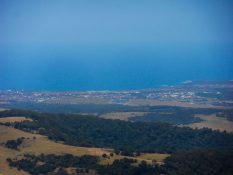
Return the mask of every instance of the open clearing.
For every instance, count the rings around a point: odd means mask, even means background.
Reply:
[[[143,116],[147,113],[143,112],[114,112],[110,113],[107,113],[100,116],[101,118],[110,119],[117,119],[125,121],[129,121],[127,120],[131,117],[139,116]]]
[[[9,175],[13,174],[22,175],[28,175],[28,173],[21,171],[20,172],[15,168],[10,168],[5,160],[8,158],[21,158],[25,154],[32,154],[37,155],[42,154],[71,154],[76,156],[89,155],[97,156],[101,157],[104,154],[108,155],[109,158],[103,159],[100,163],[105,165],[110,164],[115,160],[125,158],[137,159],[138,162],[145,161],[150,164],[152,163],[152,160],[156,160],[159,164],[168,156],[164,154],[143,154],[137,157],[130,157],[118,155],[114,154],[112,158],[109,154],[113,151],[110,149],[98,148],[94,148],[80,147],[67,145],[50,140],[45,136],[37,134],[28,133],[11,127],[0,125],[0,175]],[[25,138],[19,148],[19,151],[10,149],[4,147],[4,143],[8,140],[14,140],[21,137]]]
[[[37,155],[42,153],[47,154],[70,154],[78,156],[84,155],[86,154],[91,155],[100,156],[105,153],[107,154],[109,153],[107,150],[99,148],[88,148],[71,146],[62,144],[63,143],[57,143],[50,140],[46,137],[41,135],[28,133],[23,131],[19,130],[9,127],[0,125],[0,143],[2,143],[6,142],[8,140],[13,140],[21,137],[25,137],[23,143],[20,147],[20,151],[5,148],[2,144],[0,146],[0,175],[1,175],[1,173],[5,175],[17,174],[22,175],[26,175],[28,174],[22,171],[20,172],[14,168],[10,168],[6,162],[6,158],[18,158],[22,157],[23,154],[28,153]]]
[[[228,132],[233,132],[233,122],[228,120],[225,118],[220,117],[216,117],[216,115],[214,114],[212,115],[196,115],[196,117],[198,117],[205,121],[203,121],[199,123],[194,123],[187,125],[184,126],[188,126],[192,128],[203,128],[205,127],[210,128],[214,130],[217,130],[224,131],[224,130]]]
[[[23,171],[19,171],[15,168],[11,168],[9,167],[7,162],[6,159],[8,158],[12,158],[17,157],[15,156],[19,154],[18,151],[8,149],[1,146],[0,147],[0,175],[27,175],[29,174]]]
[[[192,103],[188,102],[174,101],[165,101],[150,99],[131,99],[124,105],[135,106],[175,106],[182,107],[199,108],[217,108],[222,109],[226,107],[220,106],[216,106],[209,104],[211,103],[204,104]]]
[[[158,164],[162,164],[165,159],[169,156],[169,154],[165,154],[153,153],[144,153],[146,154],[142,154],[139,156],[137,158],[149,160],[156,160]]]
[[[156,160],[156,161],[159,165],[163,164],[164,160],[170,155],[168,154],[151,153],[147,153],[143,154],[139,155],[141,156],[131,157],[119,155],[114,154],[113,157],[109,156],[107,157],[109,158],[103,159],[100,163],[100,164],[105,165],[111,164],[115,161],[113,160],[117,160],[125,158],[136,159],[138,162],[139,164],[141,161],[145,161],[149,164],[152,164],[152,161],[155,160]]]
[[[5,118],[0,118],[0,123],[11,123],[18,122],[29,121],[33,121],[31,119],[24,117],[3,117]]]
[[[20,149],[19,153],[30,153],[35,154],[37,155],[42,153],[47,154],[71,154],[79,156],[86,154],[100,156],[105,153],[106,153],[110,152],[106,150],[101,148],[93,148],[79,147],[67,145],[49,140],[46,136],[44,136],[37,134],[33,134],[16,129],[11,127],[3,126],[0,125],[0,143],[4,143],[8,140],[14,140],[21,137],[25,137],[23,143],[20,147]]]

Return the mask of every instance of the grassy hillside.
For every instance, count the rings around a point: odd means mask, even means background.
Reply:
[[[87,171],[91,174],[108,175],[140,175],[144,174],[149,175],[167,174],[171,175],[178,174],[194,174],[201,175],[208,174],[229,174],[231,171],[230,167],[232,160],[232,155],[233,135],[225,132],[212,131],[208,129],[196,130],[188,128],[180,128],[168,124],[136,122],[135,123],[116,120],[109,120],[88,116],[42,113],[38,113],[30,111],[14,110],[0,112],[2,124],[0,127],[0,158],[0,173],[6,174],[10,174],[29,175],[27,174],[37,175],[43,172],[42,174],[57,174],[70,172]],[[24,137],[17,149],[10,149],[5,147],[8,140],[14,140]],[[167,154],[159,154],[155,152],[172,153],[171,155]],[[194,163],[201,162],[204,155],[205,161],[202,163]],[[195,171],[200,165],[201,171]],[[155,153],[146,153],[148,150]],[[223,173],[221,173],[220,169],[224,169]],[[112,154],[114,150],[117,154]],[[94,161],[91,165],[89,161]],[[113,148],[111,149],[102,149],[104,148]],[[216,150],[207,150],[210,148]],[[87,147],[79,147],[85,145]],[[203,150],[195,150],[198,148]],[[182,150],[190,150],[188,152]],[[21,168],[21,171],[16,170]]]
[[[0,175],[16,174],[19,175],[28,175],[28,173],[23,171],[19,171],[15,168],[10,168],[6,160],[7,158],[16,159],[22,159],[24,154],[38,155],[43,154],[47,155],[50,154],[59,155],[70,154],[75,156],[79,156],[88,155],[100,157],[104,154],[108,155],[108,156],[107,158],[101,160],[100,164],[105,164],[103,165],[112,164],[115,160],[119,160],[124,158],[127,156],[117,155],[113,154],[113,157],[109,156],[109,153],[113,151],[109,149],[82,147],[72,146],[50,140],[45,136],[39,134],[35,134],[19,130],[8,126],[0,125],[0,165]],[[157,154],[153,154],[149,157],[144,158],[140,157],[126,157],[132,159],[136,159],[140,162],[141,161],[145,161],[150,164],[152,163],[152,160],[156,160],[161,163],[165,159],[166,155],[158,154],[158,159],[152,156]],[[6,148],[4,145],[8,140],[15,140],[24,137],[23,143],[20,145],[19,150],[14,150]],[[0,118],[0,121],[18,122],[19,118],[11,117],[5,118]],[[26,117],[20,117],[21,121]],[[161,156],[165,158],[160,159]]]
[[[108,120],[95,117],[66,114],[61,114],[39,113],[27,111],[11,110],[11,111],[0,112],[0,116],[6,115],[31,117],[34,121],[33,122],[29,121],[25,121],[14,125],[14,127],[28,131],[35,132],[48,136],[51,139],[57,141],[61,141],[67,144],[78,146],[91,147],[99,147],[112,148],[116,150],[120,150],[126,152],[148,152],[172,153],[181,150],[188,150],[200,148],[225,149],[233,149],[233,135],[223,132],[214,131],[207,129],[195,130],[188,128],[180,128],[168,124],[158,123],[128,122],[116,120]]]
[[[19,172],[15,169],[9,168],[9,167],[6,161],[7,158],[20,158],[25,154],[29,154],[38,155],[43,153],[44,154],[70,154],[78,156],[86,155],[101,156],[105,153],[109,154],[110,153],[106,150],[99,148],[88,148],[71,146],[62,144],[63,143],[57,143],[48,139],[47,137],[37,134],[33,134],[16,129],[9,127],[0,125],[0,144],[1,142],[0,149],[0,174],[3,173],[4,175],[13,174],[25,175],[28,173],[20,172]],[[13,140],[21,137],[25,137],[26,139],[24,140],[22,145],[20,146],[19,151],[5,148],[3,144],[4,143],[8,140]]]

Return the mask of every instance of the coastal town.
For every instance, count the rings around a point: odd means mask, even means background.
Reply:
[[[232,107],[233,105],[233,86],[233,81],[228,81],[223,83],[221,82],[185,82],[176,86],[165,86],[157,88],[150,89],[132,90],[113,90],[91,91],[36,91],[14,90],[0,90],[0,104],[4,105],[5,104],[28,102],[31,103],[60,104],[110,104],[133,105],[158,105],[167,103],[171,103],[192,105],[215,106]]]

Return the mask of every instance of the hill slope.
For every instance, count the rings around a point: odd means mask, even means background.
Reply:
[[[93,147],[100,147],[111,148],[118,150],[132,152],[152,152],[171,153],[180,150],[188,150],[200,148],[225,149],[233,150],[233,135],[225,132],[213,131],[209,129],[194,130],[189,128],[181,128],[167,124],[159,123],[128,122],[115,120],[109,120],[88,116],[42,113],[37,113],[28,111],[12,110],[10,111],[1,112],[0,116],[8,115],[9,116],[24,116],[32,118],[34,121],[25,121],[14,125],[14,127],[28,131],[35,131],[41,134],[48,136],[51,140],[62,141],[67,144],[78,146]]]

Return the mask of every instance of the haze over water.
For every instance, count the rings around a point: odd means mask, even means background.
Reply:
[[[25,1],[14,1],[1,0],[0,6],[0,89],[50,90],[87,90],[120,89],[132,89],[151,88],[167,84],[172,85],[187,80],[228,80],[233,79],[233,12],[233,2],[229,0],[193,1],[148,1],[100,1]]]

